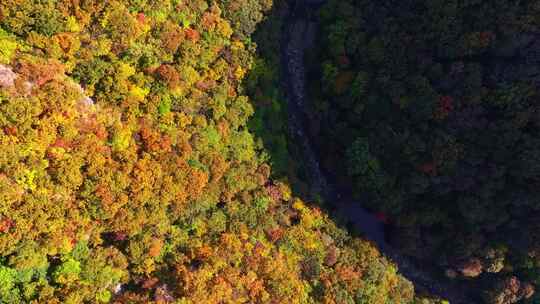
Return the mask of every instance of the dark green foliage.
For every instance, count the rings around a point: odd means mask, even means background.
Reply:
[[[484,252],[494,244],[511,248],[505,255],[537,254],[538,243],[528,236],[540,232],[533,223],[540,211],[540,128],[538,112],[540,58],[537,54],[540,38],[535,34],[540,28],[538,3],[506,1],[407,1],[329,1],[320,12],[323,51],[312,59],[313,71],[319,78],[312,80],[313,111],[311,115],[321,131],[316,135],[327,170],[337,170],[344,180],[353,184],[357,194],[367,197],[369,207],[389,215],[397,229],[403,232],[403,242],[412,240],[405,238],[406,231],[421,231],[407,253],[422,258],[445,256],[435,262],[446,268],[455,267],[458,261],[482,257]],[[531,277],[508,264],[501,273],[485,279],[498,281],[512,273],[531,281]]]

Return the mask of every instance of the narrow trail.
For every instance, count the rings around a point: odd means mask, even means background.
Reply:
[[[330,202],[335,210],[334,216],[349,224],[367,238],[377,244],[381,252],[388,258],[398,265],[400,273],[415,284],[415,288],[447,299],[453,304],[474,304],[475,302],[468,298],[463,291],[451,284],[435,280],[432,276],[418,267],[411,261],[385,241],[385,226],[375,216],[362,207],[361,203],[352,201],[346,193],[341,193],[331,180],[321,169],[318,156],[306,132],[305,126],[307,126],[306,108],[310,105],[306,91],[306,70],[304,62],[304,53],[315,47],[314,42],[317,25],[315,21],[309,19],[308,12],[323,4],[326,0],[290,0],[288,12],[284,25],[281,46],[281,62],[283,69],[283,84],[288,99],[289,129],[291,138],[302,149],[302,155],[311,187],[311,191],[320,195],[326,202]]]

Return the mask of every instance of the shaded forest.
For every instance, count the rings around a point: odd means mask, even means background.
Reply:
[[[324,169],[333,174],[372,210],[383,214],[391,232],[387,233],[392,245],[425,265],[433,265],[450,279],[464,283],[476,297],[488,303],[539,302],[533,288],[539,281],[538,217],[540,209],[540,124],[539,97],[540,3],[536,1],[408,1],[328,1],[318,13],[321,49],[313,51],[308,60],[312,103],[310,107],[311,136],[318,145]]]

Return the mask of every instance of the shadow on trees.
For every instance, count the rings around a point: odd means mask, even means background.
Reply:
[[[275,2],[271,11],[267,13],[265,20],[260,23],[252,36],[252,41],[257,45],[257,54],[251,70],[247,76],[244,85],[246,92],[249,96],[255,111],[248,124],[249,130],[255,137],[261,152],[271,166],[273,179],[288,182],[292,188],[294,195],[301,198],[307,202],[314,200],[310,194],[307,176],[302,160],[302,153],[289,136],[287,103],[281,59],[281,44],[288,3],[284,0]]]
[[[289,116],[286,96],[287,80],[285,66],[281,59],[283,35],[286,28],[287,7],[288,3],[284,1],[277,1],[264,21],[260,23],[252,37],[253,42],[257,44],[257,56],[252,68],[245,81],[244,86],[253,106],[255,112],[248,125],[250,131],[255,137],[259,144],[260,151],[265,155],[272,168],[272,179],[277,180],[282,180],[289,183],[295,196],[300,198],[309,204],[323,209],[337,225],[345,229],[354,237],[360,237],[374,241],[385,247],[387,242],[378,240],[377,236],[382,233],[381,239],[384,239],[384,227],[378,231],[373,227],[382,223],[369,224],[362,220],[373,221],[374,216],[358,205],[354,208],[338,211],[343,202],[353,202],[351,191],[351,186],[330,172],[324,172],[325,176],[330,179],[331,186],[333,193],[322,198],[318,194],[314,194],[309,180],[309,170],[303,161],[304,157],[301,145],[297,143],[289,136],[288,123]],[[422,280],[418,279],[423,274],[414,274],[416,278],[411,276],[415,269],[423,267],[417,266],[408,267],[396,260],[406,276],[416,285],[416,290],[433,291],[440,288],[430,287],[433,279]],[[343,213],[357,212],[362,213],[357,216],[350,214],[343,217]],[[316,154],[322,153],[316,146]],[[389,253],[390,257],[396,256]]]
[[[272,179],[286,182],[291,186],[293,196],[298,197],[308,204],[322,209],[327,213],[333,222],[345,229],[354,237],[361,237],[383,246],[384,241],[383,224],[377,221],[357,203],[348,203],[353,201],[350,185],[337,180],[333,172],[323,171],[324,177],[329,178],[332,185],[328,188],[331,193],[318,193],[315,188],[310,165],[307,162],[303,146],[291,136],[291,132],[289,128],[290,108],[287,102],[288,78],[286,68],[286,64],[282,59],[282,50],[288,25],[287,18],[294,1],[281,0],[275,2],[271,11],[267,13],[265,20],[259,24],[252,37],[257,49],[256,59],[250,72],[245,79],[244,87],[251,100],[255,112],[248,124],[249,130],[255,137],[261,153],[265,156],[272,169]],[[321,157],[319,147],[312,147],[317,158]],[[342,203],[348,204],[352,207],[343,209]],[[359,214],[344,216],[346,212]],[[310,137],[308,133],[304,136]],[[303,121],[309,124],[308,120]]]
[[[287,29],[287,17],[295,1],[279,0],[274,2],[271,12],[267,13],[265,20],[259,23],[256,30],[251,37],[256,46],[256,59],[251,70],[245,79],[244,87],[254,109],[254,113],[248,124],[249,131],[253,134],[260,150],[272,168],[272,179],[287,182],[291,187],[293,196],[298,197],[309,205],[318,207],[325,211],[336,224],[349,231],[352,236],[367,239],[371,239],[369,235],[365,235],[351,220],[354,216],[344,217],[338,212],[340,208],[336,201],[348,202],[353,200],[350,185],[337,178],[333,172],[324,171],[323,175],[330,179],[332,193],[327,195],[314,191],[308,166],[305,162],[305,154],[301,145],[292,138],[289,128],[289,117],[287,99],[288,80],[285,64],[282,60],[282,47],[285,39],[284,34]],[[321,147],[313,147],[317,157],[321,157]]]

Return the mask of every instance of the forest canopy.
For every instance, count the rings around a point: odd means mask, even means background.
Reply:
[[[538,217],[540,209],[540,134],[539,87],[540,7],[538,1],[374,1],[330,0],[320,11],[320,52],[311,54],[311,106],[312,138],[319,142],[325,170],[335,172],[341,183],[349,185],[371,209],[384,214],[395,229],[390,234],[393,245],[412,257],[439,265],[439,273],[462,280],[488,303],[513,303],[531,296],[535,285],[540,284],[539,266]],[[527,303],[538,303],[537,295]]]
[[[414,295],[413,285],[398,274],[395,266],[380,255],[374,245],[337,227],[323,211],[295,197],[287,183],[270,179],[272,168],[265,162],[264,149],[250,132],[247,123],[255,111],[244,86],[244,78],[260,61],[250,36],[272,6],[271,0],[61,1],[4,0],[0,2],[0,185],[0,303],[412,303]]]

